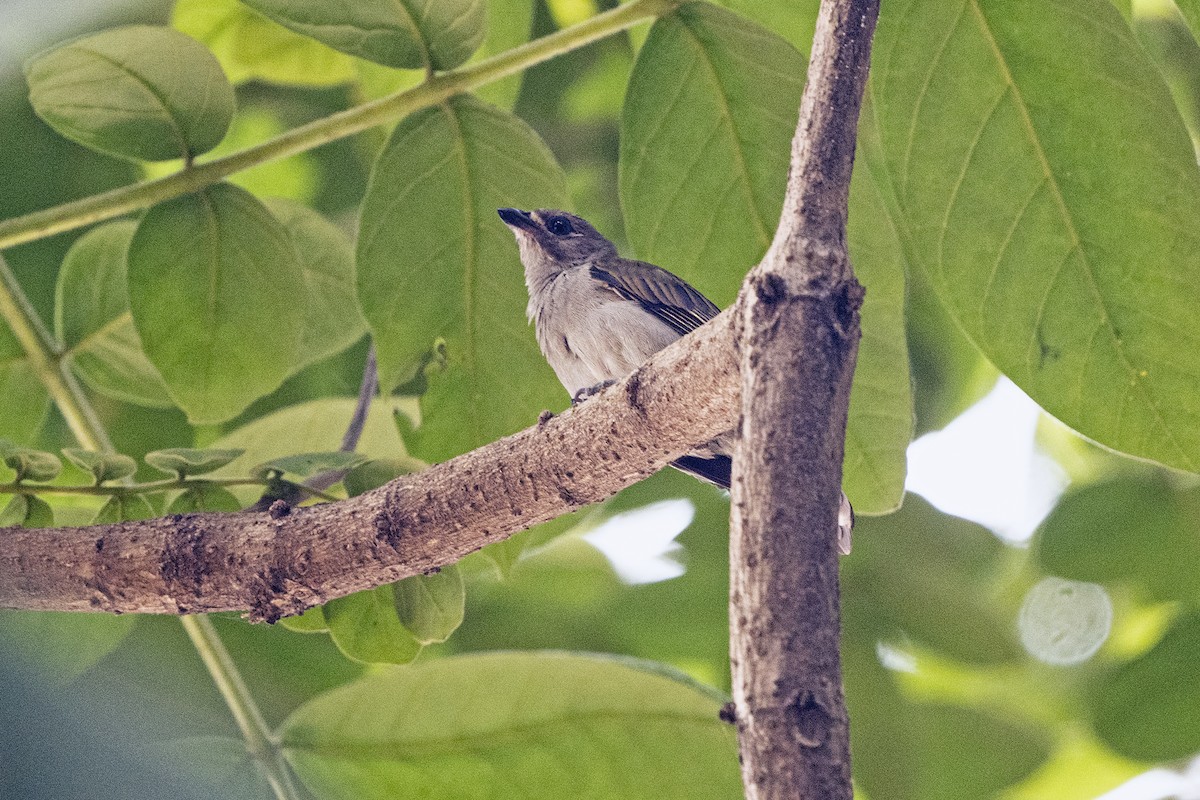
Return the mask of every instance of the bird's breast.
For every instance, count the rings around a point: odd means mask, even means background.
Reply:
[[[653,354],[679,337],[673,330],[648,312],[638,302],[622,299],[587,276],[584,270],[561,275],[531,303],[539,347],[570,395],[602,382],[623,378],[643,363]]]

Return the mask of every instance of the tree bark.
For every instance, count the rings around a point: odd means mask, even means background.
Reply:
[[[731,547],[731,650],[735,720],[739,731],[744,785],[750,800],[850,800],[852,796],[848,722],[841,675],[837,529],[844,441],[851,383],[860,333],[858,312],[864,294],[851,269],[846,243],[846,218],[858,119],[879,0],[823,0],[795,138],[783,212],[772,246],[743,287],[734,320],[741,364],[742,417],[732,490]]]
[[[0,531],[0,608],[181,614],[248,609],[253,618],[271,621],[337,597],[452,564],[471,552],[532,525],[604,499],[734,426],[739,402],[738,368],[733,348],[729,311],[665,350],[619,384],[556,417],[547,415],[534,427],[350,500],[300,508],[273,505],[271,512],[189,514],[109,525],[40,529],[11,528]]]

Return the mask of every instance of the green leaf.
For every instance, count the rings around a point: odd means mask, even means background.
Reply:
[[[337,450],[348,423],[355,409],[356,400],[351,398],[323,398],[278,410],[238,428],[214,442],[214,446],[244,448],[246,453],[221,471],[226,475],[247,475],[255,464],[301,451]],[[412,400],[375,398],[360,439],[359,452],[367,458],[405,458],[405,449],[391,417],[393,407],[403,408],[405,413],[415,415],[415,404]],[[236,488],[233,492],[247,505],[256,499],[261,490],[250,488]],[[411,459],[415,471],[420,465],[415,459]]]
[[[718,0],[719,4],[751,19],[786,39],[801,53],[807,53],[812,50],[819,0],[791,0],[785,3],[764,3],[760,0]]]
[[[7,348],[11,335],[6,326],[0,325],[0,407],[5,410],[0,416],[0,437],[9,437],[18,441],[31,441],[41,427],[50,403],[49,396],[36,372],[15,343],[12,351]]]
[[[160,376],[144,353],[129,311],[126,258],[129,243],[137,227],[134,221],[119,221],[95,228],[76,240],[64,259],[58,278],[55,301],[55,331],[66,347],[71,366],[89,386],[105,394],[136,404],[157,407],[173,407],[172,403]]]
[[[20,526],[34,528],[49,527],[53,525],[53,513],[51,507],[39,498],[31,495],[16,494],[11,497],[8,503],[0,513],[0,527]]]
[[[935,511],[922,497],[909,496],[899,512],[884,519],[861,518],[855,533],[854,559],[844,562],[845,581],[873,610],[872,622],[876,639],[887,642],[914,641],[965,662],[975,664],[995,664],[1015,661],[1024,655],[1015,638],[1012,621],[1016,611],[989,599],[981,590],[1000,561],[1005,547],[989,531],[976,524]]]
[[[1005,789],[1019,783],[1045,762],[1050,753],[1049,742],[1043,733],[1030,725],[1017,723],[973,709],[944,705],[914,706],[910,708],[909,720],[920,758],[920,790],[913,796],[922,800],[956,800],[967,797],[980,798],[1001,796]]]
[[[419,463],[412,459],[372,459],[356,466],[344,477],[343,482],[348,496],[354,497],[383,485],[400,476],[409,474],[420,469]]]
[[[245,449],[235,448],[215,448],[205,449],[183,448],[168,448],[147,453],[144,458],[148,464],[163,472],[175,474],[181,479],[189,476],[209,473],[230,463],[244,453]]]
[[[546,207],[566,204],[562,173],[543,143],[524,122],[468,96],[463,96],[410,116],[398,126],[376,164],[364,202],[357,254],[359,299],[377,344],[381,385],[386,391],[414,375],[437,338],[445,339],[446,370],[429,375],[429,389],[422,402],[424,423],[412,439],[420,456],[437,460],[459,453],[531,424],[541,411],[564,396],[538,349],[525,317],[527,296],[515,242],[495,213],[502,206]]]
[[[805,59],[787,42],[736,14],[706,3],[688,3],[656,22],[639,54],[629,82],[622,119],[620,162],[620,195],[628,236],[638,256],[676,273],[721,304],[732,300],[747,270],[764,255],[779,218],[805,70]]]
[[[1194,38],[1200,41],[1200,0],[1174,0],[1174,4],[1178,9],[1191,32]]]
[[[443,659],[377,674],[327,693],[305,704],[284,723],[282,735],[285,754],[306,786],[320,799],[394,797],[400,786],[406,794],[428,798],[487,797],[503,785],[505,795],[532,800],[569,797],[578,799],[687,797],[691,800],[741,797],[734,728],[717,719],[721,700],[669,670],[647,662],[560,653],[487,653]]]
[[[339,51],[390,67],[446,70],[462,64],[481,45],[486,29],[486,7],[483,0],[360,0],[354,3],[332,4],[318,0],[245,0],[246,4],[289,29],[313,38]]]
[[[169,28],[132,25],[77,39],[31,58],[24,67],[30,90],[30,101],[38,115],[62,135],[92,149],[122,157],[151,161],[193,157],[212,149],[224,136],[235,109],[234,92],[211,53],[195,40]]]
[[[279,620],[279,624],[291,631],[301,633],[327,633],[329,629],[321,606],[314,606],[298,616],[286,617]]]
[[[136,615],[85,614],[68,612],[9,611],[0,611],[0,641],[9,652],[17,652],[37,666],[39,678],[62,685],[80,676],[120,645],[137,621]]]
[[[300,347],[299,366],[310,364],[340,352],[361,338],[366,331],[366,324],[360,311],[355,291],[354,250],[347,237],[332,223],[318,213],[296,201],[275,198],[267,201],[266,206],[285,228],[299,257],[306,293],[304,324]]]
[[[356,74],[354,59],[314,40],[288,30],[256,13],[237,0],[176,0],[172,18],[172,26],[207,45],[213,52],[231,81],[236,84],[256,80],[287,85],[326,86],[352,81]]]
[[[1200,470],[1200,394],[1200,335],[1195,334],[1195,297],[1200,295],[1200,178],[1193,148],[1163,81],[1113,6],[1104,0],[1034,3],[989,2],[948,4],[934,0],[908,0],[884,8],[875,53],[871,97],[892,184],[908,224],[911,260],[925,270],[950,314],[987,356],[1050,414],[1107,447],[1185,469]]]
[[[1094,698],[1095,710],[1094,727],[1101,738],[1118,753],[1144,762],[1159,762],[1185,758],[1200,750],[1200,683],[1197,679],[1197,666],[1200,662],[1200,615],[1194,611],[1176,622],[1157,645],[1144,655],[1120,668],[1095,688]]]
[[[393,584],[395,606],[401,623],[424,645],[443,642],[462,624],[465,610],[465,590],[462,575],[457,566],[452,564],[435,573],[410,577]]]
[[[137,469],[137,464],[131,457],[119,453],[90,451],[77,448],[65,448],[61,451],[70,461],[84,471],[91,473],[97,485],[109,480],[117,480],[134,475]]]
[[[486,34],[482,46],[468,62],[470,64],[507,51],[530,40],[535,4],[525,0],[490,0],[487,4],[487,17]],[[522,82],[522,75],[514,75],[477,88],[476,92],[485,101],[510,110],[516,102]]]
[[[162,759],[169,774],[191,779],[192,785],[200,784],[207,796],[224,800],[267,800],[276,797],[266,776],[247,749],[245,741],[228,737],[215,736],[193,736],[154,743],[150,756]]]
[[[857,514],[883,514],[896,510],[903,501],[908,447],[913,437],[914,415],[905,321],[905,262],[900,238],[873,174],[865,159],[858,159],[851,186],[848,232],[850,255],[858,278],[867,290],[861,313],[862,331],[849,408],[843,470],[843,487]]]
[[[208,482],[200,481],[180,493],[171,501],[166,510],[166,514],[177,514],[201,512],[234,512],[241,509],[242,505],[236,496],[224,487]]]
[[[332,640],[349,659],[369,663],[408,664],[414,660],[422,649],[422,644],[400,621],[395,603],[393,586],[389,584],[333,600],[324,605],[323,612]]]
[[[109,524],[128,521],[149,519],[155,516],[155,512],[143,494],[121,494],[110,496],[92,519],[91,524]]]
[[[30,480],[38,482],[50,481],[58,475],[62,468],[62,462],[51,453],[16,445],[7,439],[0,439],[0,459],[8,467],[16,472],[15,483]]]
[[[0,528],[18,526],[23,525],[28,509],[27,495],[18,494],[10,497],[3,510],[0,510]]]
[[[302,477],[308,477],[322,472],[338,470],[348,470],[364,462],[368,457],[357,453],[336,451],[297,454],[281,457],[259,464],[252,468],[251,473],[256,478],[265,479],[273,472],[281,474],[290,474]]]
[[[147,354],[160,373],[172,397],[195,424],[229,420],[256,399],[276,389],[294,368],[306,311],[304,276],[287,232],[252,195],[229,184],[222,184],[151,208],[143,218],[129,246],[129,296],[134,322]]]
[[[1197,534],[1196,504],[1200,501],[1200,493],[1177,494],[1163,476],[1125,476],[1073,490],[1063,498],[1042,524],[1034,543],[1034,555],[1046,572],[1080,581],[1124,584],[1149,592],[1158,600],[1194,599],[1200,596],[1200,579],[1194,566],[1200,562],[1200,538]],[[1190,501],[1190,508],[1180,500]]]

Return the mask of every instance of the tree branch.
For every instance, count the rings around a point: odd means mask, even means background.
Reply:
[[[732,427],[738,406],[738,383],[729,312],[662,352],[631,376],[590,400],[524,431],[350,500],[272,513],[193,514],[100,526],[5,530],[0,537],[0,607],[178,614],[249,609],[252,617],[272,621],[334,598],[454,563],[471,552],[539,522],[604,499]]]
[[[848,723],[841,675],[837,526],[846,420],[860,331],[858,313],[864,292],[853,276],[846,246],[846,217],[858,119],[879,0],[823,0],[793,147],[784,209],[771,249],[745,282],[734,315],[742,382],[742,424],[734,471],[731,529],[731,652],[734,700],[747,798],[849,800],[852,796]]]

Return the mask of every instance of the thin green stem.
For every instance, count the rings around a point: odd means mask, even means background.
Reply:
[[[209,618],[201,616],[181,616],[180,621],[200,656],[232,715],[244,739],[247,749],[271,787],[278,800],[300,800],[301,796],[281,752],[278,741],[271,733],[249,690]]]
[[[493,82],[672,10],[682,0],[634,0],[585,21],[465,67],[432,76],[422,84],[293,129],[260,144],[199,165],[188,166],[163,178],[123,187],[0,222],[0,250],[133,212],[184,194],[197,191],[232,174],[267,162],[293,156],[436,104],[456,94]]]

